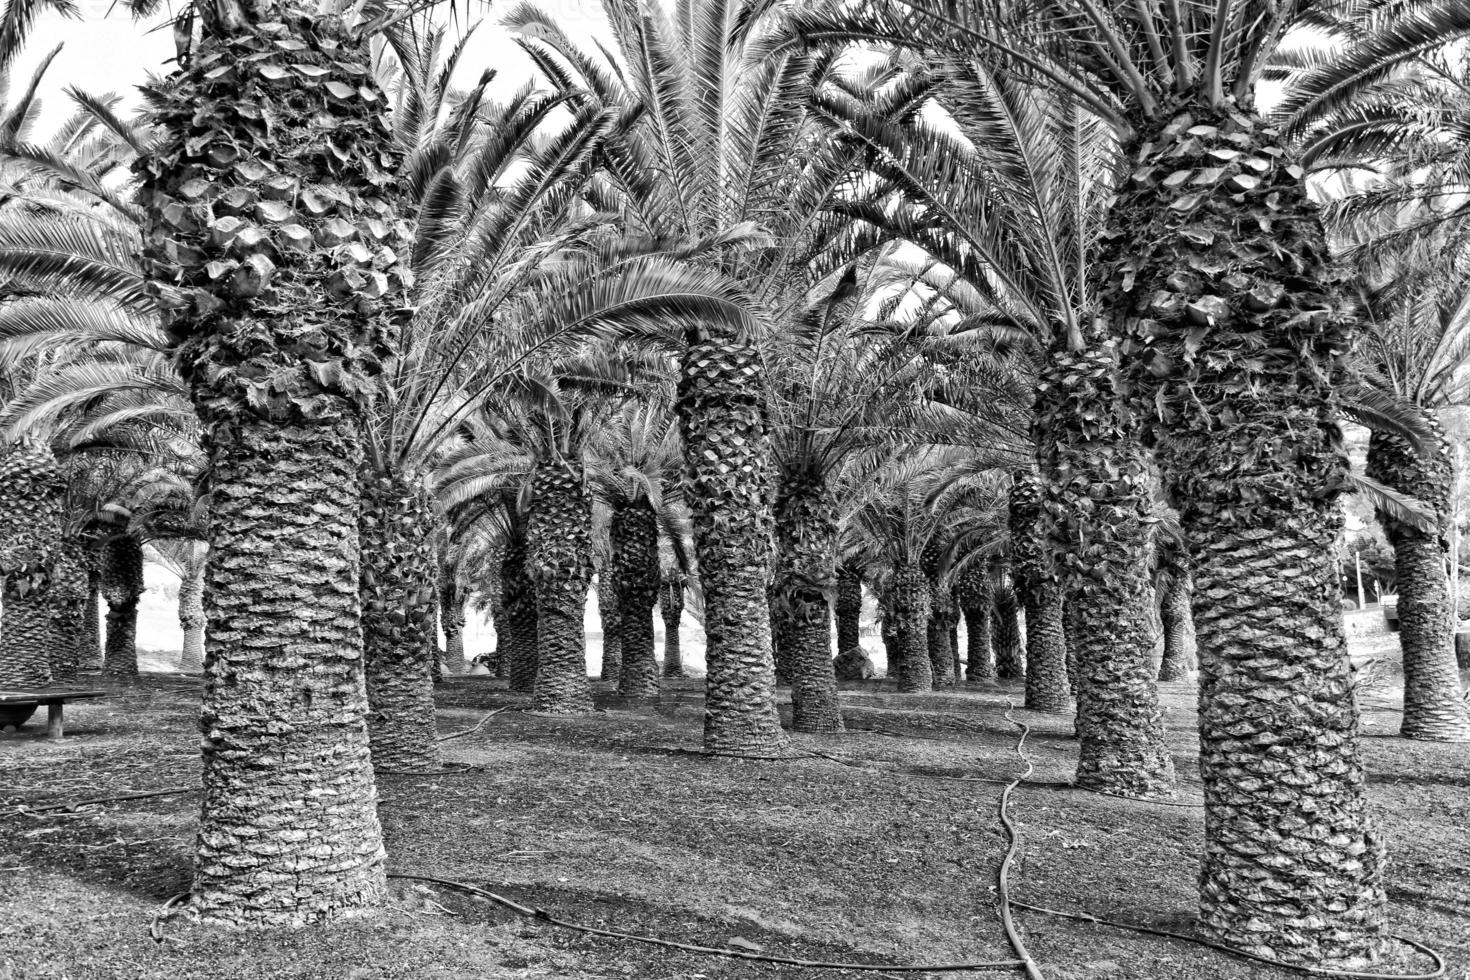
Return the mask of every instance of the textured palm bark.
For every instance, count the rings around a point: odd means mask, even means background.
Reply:
[[[103,666],[102,628],[100,611],[101,593],[100,559],[95,548],[89,548],[87,554],[87,595],[84,601],[81,637],[79,641],[79,659],[83,669],[100,670]]]
[[[834,605],[837,635],[837,650],[839,654],[861,649],[861,624],[863,575],[860,566],[845,563],[838,567],[836,586],[836,597]]]
[[[1000,586],[994,590],[994,608],[992,637],[996,666],[996,677],[1003,680],[1023,678],[1025,673],[1023,638],[1020,624],[1021,604],[1014,588],[1007,586]]]
[[[931,666],[933,687],[937,689],[954,687],[957,683],[955,650],[953,646],[952,629],[954,622],[958,617],[958,608],[952,597],[930,580],[929,587],[931,600],[929,620],[926,627],[927,648]]]
[[[1433,414],[1419,409],[1421,420],[1437,435],[1439,443],[1422,456],[1400,437],[1374,431],[1370,438],[1366,473],[1391,488],[1416,498],[1433,509],[1439,525],[1431,532],[1398,520],[1382,510],[1377,516],[1395,552],[1400,628],[1399,636],[1404,674],[1404,709],[1400,735],[1407,738],[1448,741],[1470,741],[1470,705],[1464,700],[1455,653],[1448,574],[1449,549],[1448,528],[1453,477],[1448,441]]]
[[[195,673],[202,671],[204,664],[204,635],[205,629],[204,590],[207,553],[200,547],[197,555],[186,562],[180,584],[178,600],[178,616],[183,634],[183,644],[179,668],[182,672]]]
[[[636,698],[654,698],[660,694],[660,673],[655,646],[654,607],[659,600],[660,582],[657,516],[645,497],[615,508],[610,527],[611,547],[610,566],[617,593],[620,612],[622,663],[618,689],[620,696]]]
[[[1200,922],[1207,937],[1291,963],[1332,966],[1361,961],[1377,953],[1384,930],[1383,847],[1369,812],[1335,557],[1347,472],[1336,387],[1353,346],[1342,274],[1333,266],[1318,213],[1306,195],[1300,169],[1270,126],[1247,110],[1217,111],[1194,105],[1144,130],[1126,146],[1128,181],[1120,190],[1100,246],[1098,303],[1128,350],[1133,388],[1151,429],[1166,492],[1178,510],[1195,569],[1194,610],[1200,661],[1200,764],[1205,796],[1205,845],[1200,877]]]
[[[593,710],[586,663],[585,606],[593,571],[591,535],[591,503],[580,466],[565,460],[539,462],[533,475],[532,499],[527,526],[527,568],[535,587],[537,616],[537,666],[534,695],[538,711],[559,714],[582,714]]]
[[[1026,635],[1025,707],[1029,710],[1053,713],[1065,712],[1070,705],[1063,595],[1061,586],[1053,581],[1040,579],[1023,592]]]
[[[966,645],[965,681],[972,682],[994,679],[996,667],[992,635],[991,613],[993,601],[989,581],[984,568],[977,563],[961,572],[957,578],[955,596],[965,623]]]
[[[623,656],[622,647],[621,607],[619,594],[615,584],[611,580],[611,572],[605,568],[598,573],[595,586],[602,634],[602,652],[599,679],[616,685],[619,681]]]
[[[0,682],[6,689],[44,687],[52,681],[51,654],[54,644],[49,605],[45,598],[35,593],[22,594],[11,590],[7,584],[0,620]]]
[[[831,491],[821,479],[788,478],[781,483],[775,505],[777,557],[774,587],[777,593],[776,606],[783,610],[788,632],[782,645],[788,648],[794,731],[828,734],[845,731],[839,703],[832,651],[832,621],[829,597],[837,588],[838,505]]]
[[[0,649],[0,687],[40,687],[52,681],[53,665],[66,660],[62,655],[66,639],[57,633],[56,599],[49,595],[58,577],[60,550],[63,543],[62,524],[65,481],[49,448],[28,439],[0,450],[0,576],[3,580],[3,618],[15,620],[5,624]]]
[[[787,744],[776,709],[774,664],[765,587],[771,576],[773,528],[768,491],[773,484],[769,424],[766,410],[761,353],[755,347],[715,340],[693,344],[682,359],[677,410],[682,435],[698,561],[705,598],[706,665],[705,751],[758,758],[783,755]]]
[[[1055,578],[1074,614],[1073,685],[1077,700],[1076,727],[1080,745],[1076,782],[1089,788],[1125,796],[1150,797],[1172,795],[1176,780],[1155,683],[1156,672],[1149,612],[1154,600],[1151,582],[1149,530],[1153,503],[1153,476],[1141,441],[1140,424],[1129,401],[1116,342],[1088,328],[1083,334],[1087,349],[1075,350],[1065,331],[1057,330],[1038,382],[1036,437],[1042,480],[1038,486],[1039,520],[1046,536]],[[1028,646],[1028,682],[1036,671]],[[1065,627],[1058,616],[1056,633],[1065,636]],[[1065,658],[1056,669],[1066,671]]]
[[[929,582],[921,567],[916,563],[899,565],[893,572],[892,597],[895,643],[897,648],[899,691],[907,693],[929,692],[934,687],[933,668],[929,653],[928,626],[930,611]]]
[[[336,919],[382,903],[385,887],[365,716],[358,534],[360,445],[355,426],[410,309],[412,230],[398,215],[400,155],[375,84],[370,41],[341,18],[303,0],[216,1],[195,6],[200,34],[176,72],[147,86],[154,135],[135,165],[145,214],[142,261],[174,359],[203,424],[211,478],[211,554],[206,588],[205,787],[193,897],[203,920],[243,926],[293,926]]]
[[[970,683],[995,679],[996,672],[995,659],[991,633],[991,610],[988,602],[981,606],[963,609],[966,634],[965,680]]]
[[[886,667],[886,676],[891,679],[898,679],[900,672],[899,666],[902,660],[896,625],[897,617],[893,607],[892,592],[891,586],[880,599],[880,638],[884,648]]]
[[[1030,710],[1060,713],[1068,707],[1068,686],[1065,633],[1060,622],[1062,594],[1048,538],[1041,482],[1033,471],[1020,471],[1014,475],[1008,502],[1012,570],[1025,613],[1026,631],[1025,707]]]
[[[440,518],[424,480],[414,473],[388,475],[367,468],[361,477],[362,501],[359,523],[361,558],[361,614],[370,746],[375,770],[435,770],[441,765],[435,721],[432,666],[437,660],[438,561],[436,538]]]
[[[795,623],[792,612],[784,603],[774,582],[767,587],[767,604],[769,617],[775,678],[778,685],[790,685],[792,681]],[[780,566],[780,557],[778,549],[775,565]]]
[[[1196,665],[1196,643],[1191,602],[1193,583],[1192,575],[1185,569],[1171,578],[1161,597],[1160,616],[1162,621],[1164,649],[1158,676],[1159,681],[1173,681],[1186,680]]]
[[[139,674],[136,639],[138,606],[144,590],[144,557],[141,545],[133,535],[125,533],[110,538],[103,546],[102,593],[108,605],[104,657],[104,670],[107,674],[122,677],[133,677]]]
[[[538,660],[538,621],[536,593],[526,566],[526,545],[523,535],[513,533],[507,541],[501,565],[501,596],[502,614],[499,624],[505,629],[497,634],[500,660],[508,677],[509,690],[520,693],[534,692]]]
[[[75,539],[64,536],[55,552],[50,580],[44,594],[51,620],[51,666],[53,683],[69,683],[76,680],[81,664],[85,614],[84,604],[88,591],[85,549]]]
[[[660,615],[664,624],[664,643],[663,676],[667,678],[682,678],[686,676],[683,664],[680,629],[684,604],[685,576],[677,571],[665,571],[662,575],[659,596]]]
[[[194,907],[207,919],[254,926],[288,926],[333,919],[382,902],[385,892],[384,863],[366,721],[367,705],[362,662],[358,548],[359,450],[354,427],[345,420],[337,425],[298,427],[244,423],[238,441],[211,446],[212,517],[205,603],[208,626],[203,709],[204,795],[192,896]]]
[[[440,626],[445,636],[444,662],[446,671],[457,676],[464,673],[469,668],[466,659],[464,633],[466,622],[465,597],[451,571],[441,567],[438,594],[438,607]]]

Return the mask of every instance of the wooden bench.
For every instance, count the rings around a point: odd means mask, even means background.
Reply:
[[[48,710],[46,734],[48,738],[60,738],[64,735],[63,720],[63,711],[65,702],[103,697],[107,692],[80,690],[56,689],[23,691],[11,690],[0,690],[0,728],[7,732],[15,730],[29,718],[36,708],[45,705]]]

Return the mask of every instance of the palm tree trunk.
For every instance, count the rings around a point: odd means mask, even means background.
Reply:
[[[52,682],[59,684],[74,682],[78,676],[82,651],[81,642],[84,629],[84,603],[87,592],[87,576],[84,548],[69,536],[63,535],[55,552],[51,576],[44,594],[51,616],[51,660]]]
[[[894,571],[893,592],[894,629],[899,658],[899,691],[907,693],[927,692],[933,689],[933,666],[929,655],[928,626],[930,611],[930,600],[928,579],[919,564],[900,564]]]
[[[1353,337],[1320,220],[1288,151],[1261,117],[1193,105],[1163,127],[1142,132],[1126,147],[1130,180],[1121,187],[1101,246],[1099,303],[1129,351],[1139,414],[1152,426],[1166,490],[1178,508],[1195,570],[1194,610],[1200,661],[1200,762],[1205,794],[1205,849],[1200,878],[1201,925],[1209,938],[1295,963],[1336,965],[1376,954],[1383,933],[1383,846],[1370,818],[1335,556],[1346,470],[1335,385]]]
[[[359,538],[361,550],[361,609],[370,745],[375,770],[434,770],[440,767],[434,704],[432,665],[437,660],[438,562],[436,536],[440,519],[423,479],[413,474],[383,474],[370,467],[363,472]]]
[[[1160,681],[1186,680],[1196,664],[1195,635],[1190,603],[1193,587],[1192,576],[1186,568],[1171,578],[1163,593],[1160,612],[1163,628],[1164,651],[1158,677]]]
[[[689,479],[687,499],[691,502],[697,557],[704,591],[707,671],[704,747],[707,752],[752,757],[782,756],[787,745],[776,707],[774,666],[765,586],[771,571],[772,514],[767,494],[772,485],[770,441],[760,352],[755,347],[713,340],[691,345],[682,362],[677,406]]]
[[[464,632],[466,624],[465,597],[458,587],[457,583],[441,578],[439,593],[439,613],[440,625],[445,637],[444,659],[446,668],[451,674],[463,675],[467,669]]]
[[[147,91],[156,135],[136,165],[146,212],[143,262],[162,311],[161,319],[204,426],[211,473],[211,554],[206,586],[205,775],[192,905],[205,921],[241,926],[292,926],[337,919],[384,901],[382,848],[367,735],[358,536],[360,441],[356,426],[383,360],[394,353],[399,312],[409,306],[411,228],[395,214],[399,159],[375,86],[369,42],[339,17],[303,0],[214,0],[195,6],[203,32],[186,63]],[[349,255],[353,245],[370,251],[373,262],[360,265]]]
[[[527,529],[527,553],[530,576],[535,586],[537,615],[537,669],[534,691],[536,710],[556,714],[583,714],[593,709],[586,663],[585,620],[586,599],[593,572],[591,538],[591,505],[579,465],[564,461],[538,463],[533,476],[532,500]]]
[[[1438,435],[1439,443],[1428,456],[1422,456],[1400,437],[1374,431],[1369,439],[1367,475],[1432,507],[1438,519],[1438,527],[1431,532],[1399,520],[1381,509],[1377,517],[1394,549],[1399,599],[1400,641],[1404,676],[1404,708],[1401,735],[1406,738],[1447,741],[1470,741],[1470,708],[1464,700],[1455,653],[1447,570],[1449,545],[1448,525],[1453,474],[1448,441],[1432,414],[1420,409],[1421,420]]]
[[[1025,611],[1026,635],[1025,707],[1029,710],[1059,713],[1067,711],[1069,692],[1066,637],[1062,619],[1064,593],[1057,575],[1043,507],[1042,484],[1034,472],[1025,471],[1015,474],[1009,498],[1009,517],[1012,567]]]
[[[685,576],[678,571],[666,572],[662,576],[659,597],[660,610],[665,629],[663,676],[667,678],[682,678],[686,676],[682,659],[680,628],[684,603]]]
[[[47,686],[52,681],[51,652],[54,645],[49,604],[43,596],[35,592],[20,593],[7,579],[0,618],[0,687],[12,689],[27,689]]]
[[[770,626],[775,677],[777,685],[790,685],[792,681],[792,665],[794,658],[794,634],[795,626],[792,613],[785,605],[774,582],[766,590]],[[779,566],[780,558],[778,549],[775,565]]]
[[[885,677],[896,680],[900,677],[900,665],[902,658],[896,625],[897,615],[893,605],[892,588],[891,584],[880,601],[880,636],[884,649],[886,665]]]
[[[49,448],[28,439],[0,451],[0,575],[3,579],[4,598],[0,636],[0,687],[21,688],[43,686],[66,677],[55,677],[57,669],[74,677],[75,637],[67,637],[68,617],[62,614],[79,569],[70,567],[65,558],[62,509],[66,483]]]
[[[123,533],[108,540],[103,549],[102,592],[108,604],[104,666],[105,674],[122,677],[136,677],[138,673],[136,634],[138,605],[144,589],[144,558],[141,545],[131,533]]]
[[[205,686],[200,725],[204,740],[204,800],[192,897],[205,919],[260,926],[298,924],[331,919],[381,902],[384,893],[383,860],[367,729],[361,645],[358,546],[358,436],[350,421],[299,427],[246,420],[240,420],[235,441],[211,446],[212,513],[205,604],[208,624]]]
[[[618,689],[620,696],[636,698],[656,698],[660,692],[660,674],[656,656],[653,610],[659,598],[660,580],[657,515],[645,497],[614,508],[610,532],[612,553],[609,561],[620,612],[622,663]],[[673,632],[677,641],[677,625]]]
[[[1069,683],[1064,615],[1063,591],[1058,583],[1044,579],[1038,579],[1023,591],[1026,635],[1025,707],[1030,710],[1063,714],[1069,707]]]
[[[838,567],[835,608],[837,635],[837,648],[839,655],[852,650],[861,650],[862,573],[860,566],[844,563]]]
[[[966,655],[965,678],[968,683],[993,679],[995,675],[995,659],[991,636],[991,613],[989,601],[983,605],[964,609],[966,632]]]
[[[501,565],[502,616],[498,623],[498,653],[509,681],[509,690],[528,694],[534,691],[538,661],[538,618],[535,588],[527,569],[526,545],[523,535],[514,532],[507,542]]]
[[[194,555],[185,562],[178,597],[178,615],[183,635],[183,643],[179,668],[181,672],[197,673],[203,670],[205,616],[203,595],[207,556],[205,548],[197,547]]]
[[[995,660],[992,638],[991,614],[992,596],[984,568],[977,565],[965,569],[958,577],[956,585],[956,598],[965,622],[966,646],[965,681],[970,682],[992,679],[995,675]]]
[[[927,649],[931,665],[933,685],[935,689],[954,687],[957,682],[955,671],[955,653],[952,645],[951,628],[958,611],[951,597],[931,579],[928,584],[930,596],[930,616],[926,627]]]
[[[1015,589],[1007,584],[994,590],[993,643],[996,665],[996,677],[1003,680],[1025,677],[1024,649],[1020,622],[1021,608]]]
[[[1125,396],[1115,347],[1089,335],[1090,350],[1072,350],[1065,331],[1058,330],[1038,384],[1036,435],[1041,472],[1040,507],[1058,582],[1074,612],[1076,725],[1080,746],[1076,783],[1105,792],[1142,798],[1173,794],[1175,774],[1155,685],[1156,672],[1148,610],[1153,602],[1148,531],[1152,510],[1153,483],[1135,418]],[[1056,634],[1065,632],[1059,615]]]
[[[83,669],[100,670],[103,664],[102,632],[99,607],[101,599],[100,557],[94,548],[88,548],[86,553],[87,591],[83,609],[82,632],[79,642],[79,657]]]
[[[623,660],[620,596],[617,587],[611,580],[613,576],[610,570],[605,567],[597,573],[596,590],[599,616],[602,632],[602,652],[599,679],[617,685],[620,679],[620,673]]]
[[[828,595],[837,585],[838,506],[830,489],[820,479],[788,479],[781,484],[776,501],[777,560],[775,581],[776,607],[783,611],[787,632],[781,645],[788,649],[794,731],[827,734],[844,732],[832,655],[831,610]]]

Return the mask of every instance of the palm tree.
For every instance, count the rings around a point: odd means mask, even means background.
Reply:
[[[790,282],[801,277],[823,207],[839,193],[851,170],[852,153],[828,145],[804,97],[834,64],[799,52],[768,58],[765,41],[785,14],[782,8],[722,0],[687,5],[674,19],[657,3],[604,2],[616,53],[593,56],[578,49],[549,16],[527,5],[517,9],[508,22],[544,73],[637,116],[634,126],[608,142],[601,189],[633,230],[658,248],[687,256],[746,285],[774,323],[782,319],[782,304],[800,297]],[[681,426],[699,569],[706,599],[707,656],[705,750],[712,753],[772,757],[785,749],[774,697],[774,669],[766,588],[772,568],[770,426],[765,399],[764,364],[754,333],[689,321],[674,339],[681,353],[676,413]]]
[[[1370,437],[1367,476],[1384,485],[1375,495],[1380,521],[1394,549],[1402,612],[1400,634],[1405,680],[1403,736],[1456,741],[1470,737],[1470,715],[1463,700],[1453,648],[1453,620],[1446,573],[1452,469],[1436,411],[1464,400],[1460,370],[1466,350],[1465,270],[1467,215],[1458,193],[1465,187],[1466,144],[1462,124],[1467,105],[1466,66],[1447,50],[1422,54],[1411,72],[1384,73],[1398,44],[1385,46],[1369,24],[1345,64],[1298,74],[1298,88],[1288,96],[1303,161],[1320,173],[1339,175],[1329,213],[1343,250],[1360,265],[1367,316],[1358,353],[1370,387],[1406,407],[1426,436],[1418,445],[1387,427],[1375,427]],[[1433,518],[1426,522],[1398,507],[1394,492],[1426,504]],[[1376,67],[1371,77],[1361,77],[1365,54]]]
[[[674,679],[683,678],[687,675],[683,663],[680,628],[685,606],[685,595],[691,581],[689,565],[693,553],[683,547],[683,542],[664,535],[659,542],[659,556],[660,578],[658,604],[664,627],[664,651],[662,677]]]
[[[1210,937],[1291,962],[1347,962],[1375,953],[1382,931],[1382,847],[1368,813],[1332,546],[1341,522],[1339,499],[1347,483],[1338,419],[1341,352],[1351,349],[1351,323],[1317,212],[1290,148],[1254,104],[1256,84],[1285,32],[1314,13],[1301,4],[1263,14],[1247,0],[1202,5],[978,3],[940,8],[920,0],[901,5],[878,1],[828,25],[795,24],[794,36],[860,38],[967,52],[1065,94],[1117,134],[1124,172],[1100,242],[1094,299],[1105,320],[1097,362],[1069,364],[1090,384],[1107,384],[1102,359],[1125,367],[1130,390],[1112,391],[1110,424],[1129,422],[1129,403],[1148,407],[1130,422],[1146,426],[1195,559],[1195,615],[1201,662],[1200,718],[1208,832],[1200,886],[1202,926]],[[1393,9],[1394,24],[1350,60],[1355,80],[1380,76],[1392,60],[1438,45],[1469,25],[1462,3]],[[1107,461],[1130,483],[1138,470],[1128,457]],[[1335,98],[1349,86],[1327,85],[1317,94]],[[1279,793],[1285,776],[1301,792]],[[1282,741],[1283,731],[1302,731],[1303,738]]]
[[[65,656],[66,638],[55,634],[47,591],[53,580],[56,559],[54,553],[61,538],[63,482],[53,456],[47,448],[31,443],[14,443],[0,455],[0,506],[8,517],[0,545],[0,571],[4,577],[4,613],[0,620],[0,683],[11,688],[45,687],[52,680],[52,664]]]
[[[183,635],[179,671],[186,673],[200,673],[203,668],[205,623],[203,601],[204,576],[208,550],[202,541],[182,538],[150,540],[151,551],[159,562],[179,577],[178,616]]]
[[[853,504],[851,520],[862,541],[863,561],[870,566],[884,565],[884,616],[891,618],[897,662],[889,658],[889,676],[897,676],[900,692],[928,692],[935,684],[929,633],[933,585],[948,591],[953,556],[969,538],[995,534],[997,497],[991,484],[989,469],[1008,456],[1003,451],[989,458],[962,447],[928,447],[882,463],[878,467],[845,477],[854,485],[869,487]],[[954,671],[952,656],[940,666],[945,673]]]
[[[876,460],[902,453],[907,446],[940,441],[980,441],[992,436],[995,417],[979,410],[967,415],[935,401],[924,388],[933,379],[917,323],[885,327],[862,316],[888,284],[889,272],[880,263],[846,269],[827,286],[813,290],[803,311],[771,344],[773,442],[778,479],[774,508],[777,540],[773,606],[786,622],[794,729],[806,732],[842,732],[832,655],[831,598],[837,587],[844,473],[854,463],[868,470]],[[932,630],[947,639],[948,619],[931,616]]]
[[[862,567],[850,561],[843,561],[838,565],[836,579],[836,596],[833,607],[837,633],[837,648],[839,657],[852,651],[861,652],[861,615],[863,603],[863,587],[864,577]]]
[[[992,584],[983,556],[972,553],[963,556],[956,562],[955,589],[956,600],[965,623],[966,635],[965,680],[971,683],[993,679],[996,675],[996,661],[992,638],[992,617],[993,601]]]
[[[1379,296],[1360,353],[1390,391],[1417,411],[1421,425],[1433,432],[1434,441],[1421,450],[1399,435],[1377,429],[1370,435],[1366,474],[1393,491],[1416,499],[1431,508],[1434,520],[1427,524],[1381,501],[1377,515],[1394,550],[1398,584],[1404,677],[1404,711],[1400,734],[1411,739],[1470,741],[1470,708],[1464,700],[1455,654],[1447,569],[1453,473],[1448,441],[1434,411],[1463,402],[1465,390],[1461,367],[1470,323],[1470,284],[1463,253],[1437,265],[1414,270]]]
[[[1141,598],[1147,587],[1147,485],[1137,423],[1121,397],[1115,352],[1091,326],[1089,278],[1115,153],[1112,135],[1072,98],[980,58],[952,49],[930,53],[905,84],[878,99],[827,98],[822,104],[844,138],[867,148],[877,181],[867,200],[843,207],[843,213],[892,237],[907,239],[944,264],[951,281],[940,285],[961,308],[971,330],[996,333],[1029,354],[1036,374],[1033,434],[1040,478],[1019,502],[1013,534],[1016,579],[1028,616],[1028,708],[1065,711],[1067,689],[1062,614],[1064,593],[1078,625],[1079,783],[1114,793],[1143,796],[1172,793],[1173,766],[1165,746]],[[930,102],[948,115],[948,127],[928,113],[894,111],[910,102]],[[801,20],[799,29],[808,36],[847,28]]]
[[[1020,623],[1022,613],[1021,604],[1011,577],[1008,573],[1002,582],[996,585],[994,591],[994,614],[992,622],[992,640],[995,653],[997,678],[1004,680],[1025,677],[1025,654],[1024,641]]]
[[[1026,630],[1026,709],[1060,713],[1069,707],[1068,645],[1063,626],[1063,587],[1051,571],[1047,545],[1037,532],[1043,528],[1041,481],[1035,473],[1022,471],[1014,474],[1009,497],[1010,550],[1011,565],[1025,614]],[[1078,729],[1090,733],[1083,746],[1096,746],[1100,740],[1138,729],[1138,724],[1110,729],[1096,713],[1095,705],[1114,691],[1113,685],[1090,689],[1091,697],[1078,696]],[[1140,700],[1136,694],[1127,701],[1131,706]],[[1080,601],[1073,615],[1080,615]],[[1090,724],[1084,727],[1082,718],[1087,717]],[[1085,636],[1077,639],[1085,646]]]
[[[610,552],[607,564],[608,591],[617,598],[622,658],[617,693],[626,698],[651,698],[659,695],[660,671],[656,656],[653,613],[661,589],[660,538],[668,528],[676,531],[684,522],[677,490],[678,434],[667,393],[660,392],[640,402],[624,405],[604,424],[593,444],[591,475],[594,494],[610,508]]]
[[[1159,545],[1159,569],[1156,579],[1163,633],[1164,649],[1160,664],[1158,679],[1162,681],[1184,680],[1196,666],[1197,659],[1191,600],[1193,582],[1185,544],[1181,542]]]

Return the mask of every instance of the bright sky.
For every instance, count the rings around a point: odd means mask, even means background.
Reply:
[[[167,27],[156,29],[157,23],[135,23],[121,7],[109,13],[113,0],[77,0],[83,17],[75,21],[50,12],[41,15],[12,73],[12,87],[23,87],[44,55],[59,43],[64,47],[50,68],[41,89],[43,107],[38,139],[70,114],[71,106],[63,91],[70,85],[95,94],[112,93],[122,95],[129,110],[139,104],[137,89],[151,73],[167,74],[175,54],[172,33]],[[468,22],[482,21],[462,59],[455,84],[469,86],[486,67],[500,71],[491,96],[508,95],[532,76],[532,66],[498,25],[498,18],[512,6],[504,0],[489,7],[471,4]],[[570,35],[580,41],[607,33],[599,0],[544,0],[539,6],[553,15]],[[465,4],[461,3],[459,27],[451,27],[452,38],[466,25]]]

